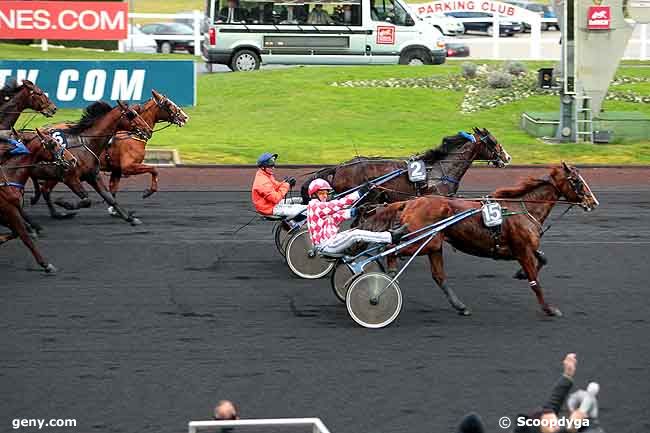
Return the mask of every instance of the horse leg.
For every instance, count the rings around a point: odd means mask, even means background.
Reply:
[[[41,190],[40,185],[37,179],[33,177],[32,176],[32,181],[34,190],[34,194],[30,200],[30,204],[33,205],[37,204],[40,199],[41,195]]]
[[[77,213],[72,213],[60,212],[55,208],[52,202],[51,193],[52,189],[58,182],[55,180],[48,180],[42,185],[41,185],[40,189],[48,207],[49,212],[51,217],[55,219],[65,219],[74,217]]]
[[[549,262],[542,250],[536,250],[534,253],[536,258],[538,262],[537,269],[539,273],[544,266]],[[521,280],[526,280],[527,276],[523,269],[519,269],[513,276],[513,278]]]
[[[447,286],[446,281],[447,277],[444,268],[443,256],[441,250],[437,250],[429,253],[428,257],[430,263],[432,276],[434,280],[446,296],[449,303],[460,315],[467,316],[471,315],[471,310],[462,302],[451,288]]]
[[[32,237],[37,237],[42,232],[43,228],[39,224],[34,221],[32,217],[25,212],[24,208],[20,207],[19,210],[21,215],[27,226],[29,232]]]
[[[111,195],[115,198],[118,191],[122,173],[121,174],[121,170],[112,170],[109,183],[109,188]],[[120,217],[118,213],[113,206],[108,206],[108,213],[112,216]]]
[[[143,223],[139,219],[135,218],[120,207],[113,197],[107,189],[105,184],[101,177],[97,176],[96,177],[86,180],[105,201],[108,205],[113,207],[120,217],[132,225],[139,225]]]
[[[132,164],[127,167],[122,169],[122,173],[126,176],[130,176],[143,174],[147,173],[151,174],[151,180],[150,187],[143,192],[143,199],[147,198],[153,194],[158,191],[158,179],[159,175],[157,169],[152,166],[144,164]]]
[[[538,266],[535,251],[526,251],[522,257],[518,257],[518,260],[527,276],[531,288],[535,294],[538,302],[545,314],[549,316],[561,316],[562,314],[558,308],[546,303],[541,285],[539,284],[538,277]]]
[[[9,227],[11,228],[14,233],[18,235],[28,249],[29,248],[33,256],[39,265],[48,273],[56,273],[57,269],[51,264],[47,263],[44,258],[37,249],[32,239],[27,231],[25,224],[17,207],[13,206],[5,207],[5,217]]]
[[[398,257],[395,255],[389,255],[391,256],[387,256],[386,260],[387,266],[387,274],[392,278],[396,276],[398,269]]]

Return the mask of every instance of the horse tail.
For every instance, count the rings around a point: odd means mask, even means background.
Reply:
[[[323,168],[315,172],[306,178],[300,189],[302,200],[305,205],[309,203],[310,197],[308,191],[309,185],[314,179],[321,178],[327,180],[331,185],[337,168],[338,167],[335,166]]]

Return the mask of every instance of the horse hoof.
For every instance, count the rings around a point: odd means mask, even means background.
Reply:
[[[523,270],[524,269],[519,269],[513,276],[512,278],[519,280],[526,280],[527,278],[527,276]]]
[[[119,213],[117,212],[113,206],[109,206],[107,210],[109,215],[115,217],[120,217]]]
[[[458,314],[462,316],[471,316],[472,314],[472,313],[471,309],[467,308],[462,309],[458,310]]]
[[[34,206],[35,205],[39,202],[40,198],[40,197],[33,196],[30,200],[30,205]]]
[[[562,317],[562,313],[559,309],[559,308],[551,306],[544,307],[544,311],[547,316],[554,317]]]
[[[137,218],[133,218],[129,221],[132,226],[137,226],[142,224],[142,221]]]
[[[67,210],[74,210],[75,208],[68,202],[60,200],[56,200],[54,203],[58,206],[63,208]]]
[[[47,264],[44,269],[44,271],[48,274],[56,274],[58,270],[57,269],[53,264]]]
[[[75,217],[76,216],[76,212],[64,213],[57,212],[51,214],[52,218],[61,220],[66,219],[70,219]]]
[[[142,198],[145,199],[149,197],[155,193],[155,191],[151,189],[146,189],[143,193]]]

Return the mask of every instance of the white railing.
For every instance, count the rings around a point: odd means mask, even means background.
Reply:
[[[243,420],[221,421],[193,421],[189,422],[189,433],[197,433],[201,429],[213,429],[229,427],[243,427],[296,426],[298,427],[303,426],[312,428],[312,433],[331,433],[319,418],[287,418],[285,419],[251,419]]]

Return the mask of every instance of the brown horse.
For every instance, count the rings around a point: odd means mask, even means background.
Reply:
[[[48,117],[52,117],[56,113],[57,107],[40,88],[28,80],[23,80],[20,87],[14,80],[7,84],[0,90],[0,130],[7,130],[13,127],[25,109],[32,109]]]
[[[47,131],[67,142],[67,146],[78,160],[77,166],[65,174],[63,181],[80,199],[76,204],[57,199],[56,204],[68,210],[74,210],[91,207],[91,201],[81,181],[88,182],[109,206],[113,206],[121,218],[133,225],[141,224],[140,220],[123,210],[108,191],[99,173],[99,155],[106,149],[115,133],[119,129],[130,129],[143,138],[149,139],[153,131],[137,112],[120,101],[116,107],[112,108],[107,103],[99,101],[94,103],[87,107],[80,121],[75,124],[66,123],[48,126]],[[54,208],[51,198],[51,191],[60,180],[59,175],[50,167],[34,169],[33,178],[36,192],[31,204],[36,204],[41,190],[53,218],[64,218],[73,215],[60,213]],[[38,189],[37,185],[37,178],[45,181]]]
[[[53,137],[36,129],[35,133],[19,136],[20,140],[24,140],[31,152],[12,157],[0,165],[0,224],[10,227],[12,234],[0,236],[0,244],[19,237],[30,250],[38,264],[48,273],[56,273],[56,268],[45,260],[36,247],[32,239],[28,233],[22,211],[23,188],[25,183],[29,178],[33,169],[43,164],[68,166],[76,164],[74,157],[62,147],[60,143]]]
[[[516,214],[505,217],[498,231],[485,226],[480,215],[471,216],[448,228],[433,238],[420,253],[429,257],[433,278],[446,295],[450,303],[460,314],[469,315],[470,311],[446,283],[442,250],[444,239],[457,249],[468,254],[502,260],[517,260],[521,265],[544,313],[551,316],[561,316],[560,310],[546,303],[538,277],[539,265],[535,252],[539,247],[542,225],[559,199],[564,197],[572,204],[578,205],[589,211],[599,205],[598,201],[577,169],[562,163],[561,167],[553,168],[549,175],[540,179],[528,178],[512,188],[500,188],[493,193],[494,200],[501,200],[501,205],[511,207]],[[468,209],[481,207],[480,201],[476,201],[434,196],[427,196],[404,202],[395,203],[376,209],[373,213],[363,218],[359,227],[376,231],[385,230],[396,224],[407,224],[409,231],[414,231]],[[417,243],[400,251],[401,256],[411,256],[422,243]],[[389,268],[396,266],[396,257],[391,257]]]
[[[460,133],[454,136],[445,137],[440,147],[411,158],[424,160],[427,170],[427,181],[421,185],[410,182],[406,173],[384,184],[377,189],[384,192],[374,195],[374,200],[369,197],[365,202],[393,202],[421,195],[454,195],[458,189],[461,179],[475,160],[487,160],[499,167],[504,167],[510,162],[511,158],[504,148],[487,129],[474,128],[473,134]],[[376,158],[358,157],[352,160],[334,167],[330,167],[319,170],[307,179],[301,188],[301,195],[305,204],[309,201],[308,188],[310,182],[316,178],[327,179],[337,193],[353,188],[381,175],[405,168],[405,161]]]
[[[118,190],[121,177],[125,177],[147,173],[151,174],[151,183],[149,188],[144,191],[143,198],[147,198],[158,190],[158,171],[154,166],[143,164],[147,140],[129,131],[118,131],[110,147],[104,151],[100,157],[102,171],[111,173],[109,188],[114,198]],[[142,105],[132,106],[152,129],[157,122],[167,122],[182,127],[189,119],[188,115],[170,99],[152,89],[152,98]]]

